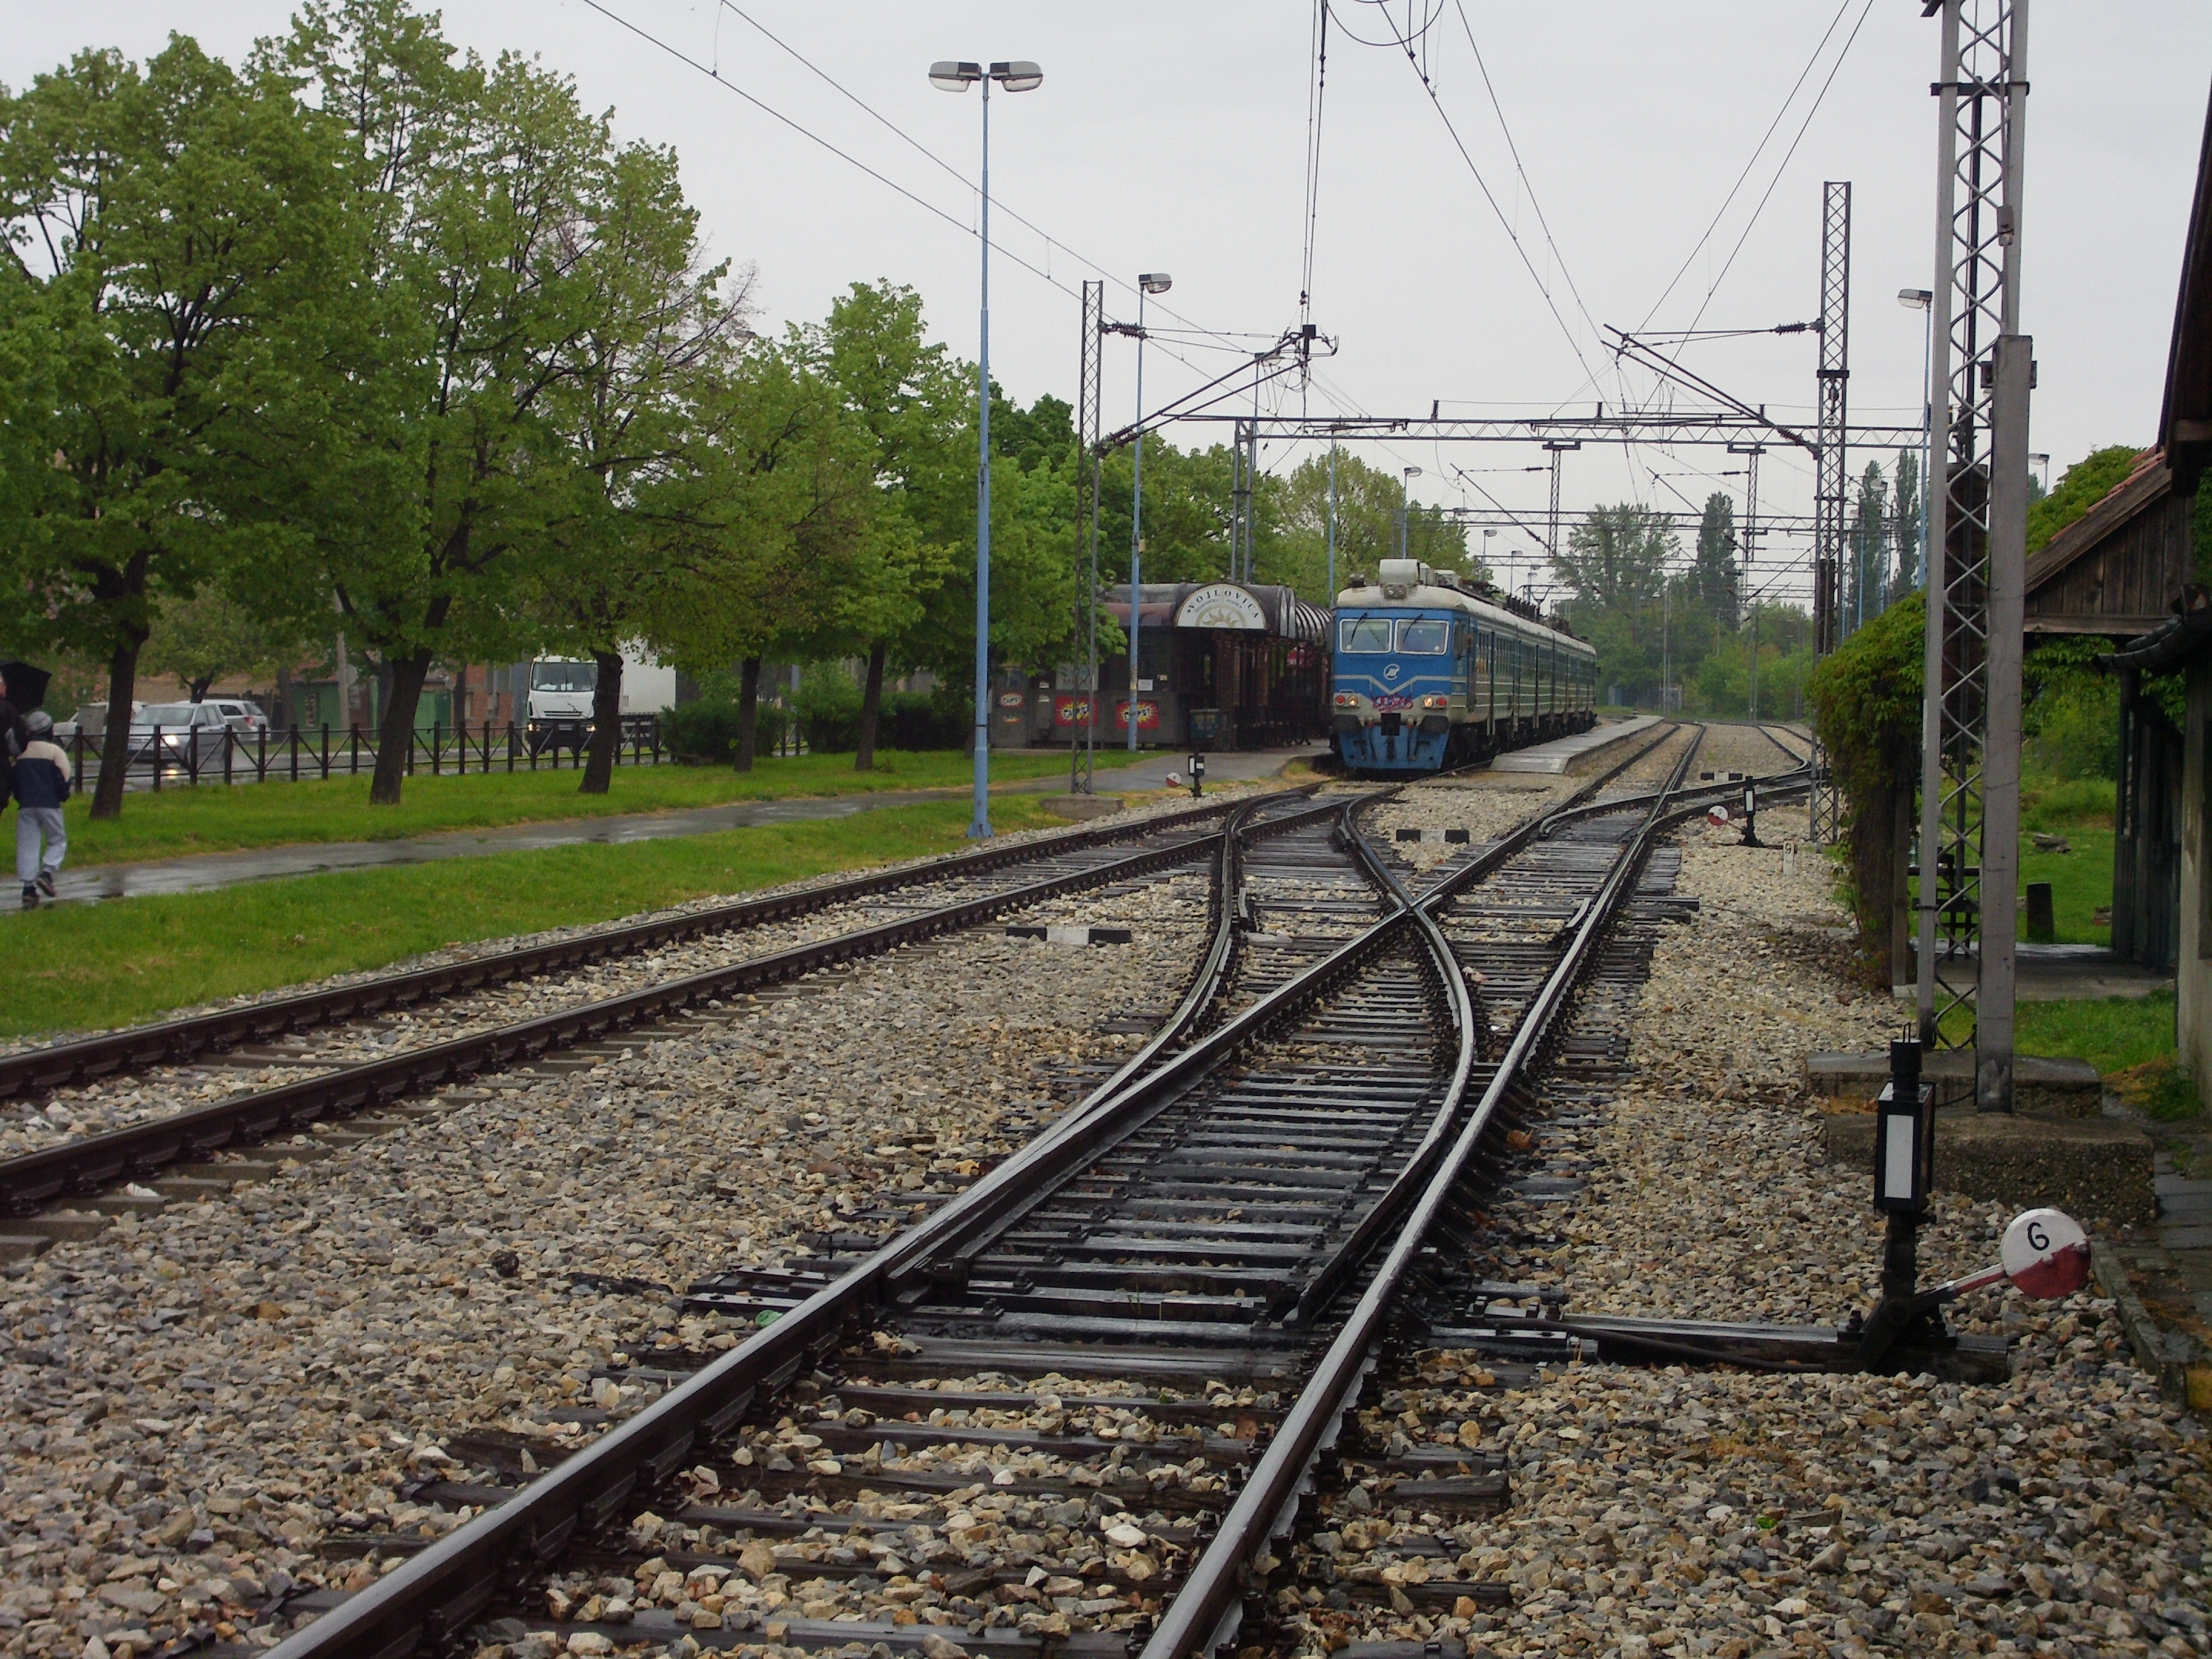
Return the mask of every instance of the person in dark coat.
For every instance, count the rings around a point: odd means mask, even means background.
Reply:
[[[17,864],[23,907],[34,908],[41,899],[56,896],[55,876],[67,849],[63,806],[71,790],[67,754],[52,740],[52,720],[43,709],[30,714],[25,723],[30,740],[15,761],[14,784],[18,803]]]
[[[29,744],[31,737],[27,723],[9,700],[4,675],[0,675],[0,811],[3,811],[12,794],[12,779],[14,763]]]

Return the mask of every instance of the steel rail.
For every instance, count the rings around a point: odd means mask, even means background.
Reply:
[[[873,1307],[980,1231],[1000,1229],[1039,1185],[1083,1168],[1250,1038],[1293,1013],[1378,952],[1412,913],[1403,908],[1149,1071],[1132,1076],[1133,1061],[1053,1126],[927,1218],[647,1407],[523,1488],[514,1498],[465,1523],[271,1650],[271,1659],[404,1659],[420,1645],[452,1638],[487,1607],[518,1565],[548,1565],[573,1536],[606,1522],[628,1495],[680,1468],[699,1442],[727,1432],[763,1390],[773,1391],[834,1348],[853,1316]],[[1294,815],[1299,822],[1382,798],[1380,793]],[[1185,997],[1175,1018],[1202,1011],[1201,981]],[[1288,827],[1290,816],[1259,828]]]
[[[930,882],[981,873],[1036,859],[1191,824],[1231,810],[1226,801],[1114,824],[1074,828],[1032,840],[977,849],[809,887],[430,967],[0,1055],[0,1099],[33,1094],[118,1073],[188,1061],[196,1056],[295,1030],[343,1021],[545,973],[596,963],[716,933],[818,912],[835,905]]]
[[[1294,1524],[1298,1500],[1314,1458],[1356,1403],[1392,1304],[1422,1248],[1425,1238],[1494,1121],[1498,1109],[1543,1046],[1619,908],[1639,878],[1644,859],[1668,813],[1655,806],[1628,841],[1575,929],[1559,961],[1535,994],[1480,1098],[1453,1135],[1448,1154],[1431,1158],[1418,1194],[1391,1193],[1406,1218],[1384,1258],[1207,1545],[1162,1615],[1139,1659],[1206,1659],[1233,1638],[1241,1620],[1247,1567]],[[1677,764],[1669,786],[1678,785],[1702,743],[1702,733]],[[1448,1121],[1457,1115],[1466,1090],[1464,1072],[1457,1091],[1439,1112]]]
[[[1216,834],[1158,847],[1092,866],[639,988],[622,994],[174,1114],[0,1161],[0,1213],[24,1213],[58,1197],[81,1194],[243,1142],[258,1141],[634,1026],[642,1021],[884,951],[1064,894],[1187,861],[1226,835]],[[1332,805],[1285,817],[1293,823],[1334,810]]]

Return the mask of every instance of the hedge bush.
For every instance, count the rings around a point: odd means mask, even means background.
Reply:
[[[679,760],[698,763],[729,764],[734,761],[739,726],[739,702],[734,696],[710,696],[659,712],[661,741]],[[769,754],[780,741],[793,714],[787,709],[764,702],[756,706],[757,753]]]

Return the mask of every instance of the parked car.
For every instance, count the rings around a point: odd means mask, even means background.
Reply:
[[[240,699],[212,699],[200,702],[144,704],[135,715],[130,736],[131,764],[155,763],[155,746],[158,740],[160,765],[194,766],[221,757],[225,729],[236,734],[235,742],[243,746],[255,742],[257,733],[268,728],[268,720],[256,707]]]

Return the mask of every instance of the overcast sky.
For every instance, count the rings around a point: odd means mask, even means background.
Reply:
[[[1354,42],[1407,32],[1408,1],[1337,0],[1328,61],[1311,317],[1339,349],[1302,397],[1312,413],[1532,413],[1649,395],[1649,379],[1614,370],[1596,325],[1763,328],[1815,315],[1821,182],[1854,183],[1853,420],[1918,422],[1922,325],[1893,295],[1932,284],[1937,27],[1906,0],[1588,0],[1576,6],[1409,0],[1434,100],[1403,50]],[[767,321],[817,317],[847,283],[886,276],[921,290],[935,330],[964,357],[976,351],[976,96],[939,94],[924,77],[935,58],[1034,58],[1045,70],[1039,91],[994,99],[993,373],[1013,398],[1075,394],[1079,281],[1106,269],[1110,315],[1133,316],[1135,274],[1164,270],[1175,286],[1149,322],[1268,337],[1298,321],[1313,24],[1312,0],[1124,0],[1115,6],[894,0],[451,0],[445,27],[465,47],[537,55],[630,136],[675,146],[716,254],[755,265]],[[2154,435],[2185,222],[2212,75],[2212,8],[2197,0],[2041,0],[2033,9],[2023,216],[2024,319],[2039,362],[2032,446],[2063,466],[2093,447]],[[16,0],[0,43],[0,80],[15,87],[88,44],[154,52],[173,27],[232,58],[287,22],[288,0]],[[1403,439],[1365,450],[1379,465],[1421,465],[1420,499],[1479,506],[1478,483],[1536,525],[1546,497],[1534,446],[1443,447]],[[1702,501],[1728,464],[1717,450],[1586,449],[1565,463],[1569,507],[1632,497],[1672,508]],[[1815,343],[1806,335],[1697,344],[1691,361],[1747,400],[1801,416],[1810,408]],[[1162,337],[1146,355],[1146,402],[1154,406],[1229,367],[1243,339],[1173,348]],[[1809,510],[1810,467],[1771,451],[1760,488],[1767,511]],[[1107,349],[1108,425],[1133,414],[1132,345]],[[738,95],[738,88],[941,210],[935,215]],[[690,67],[607,13],[721,75]],[[1297,410],[1301,394],[1285,387],[1267,406]],[[949,161],[957,179],[883,122]]]

